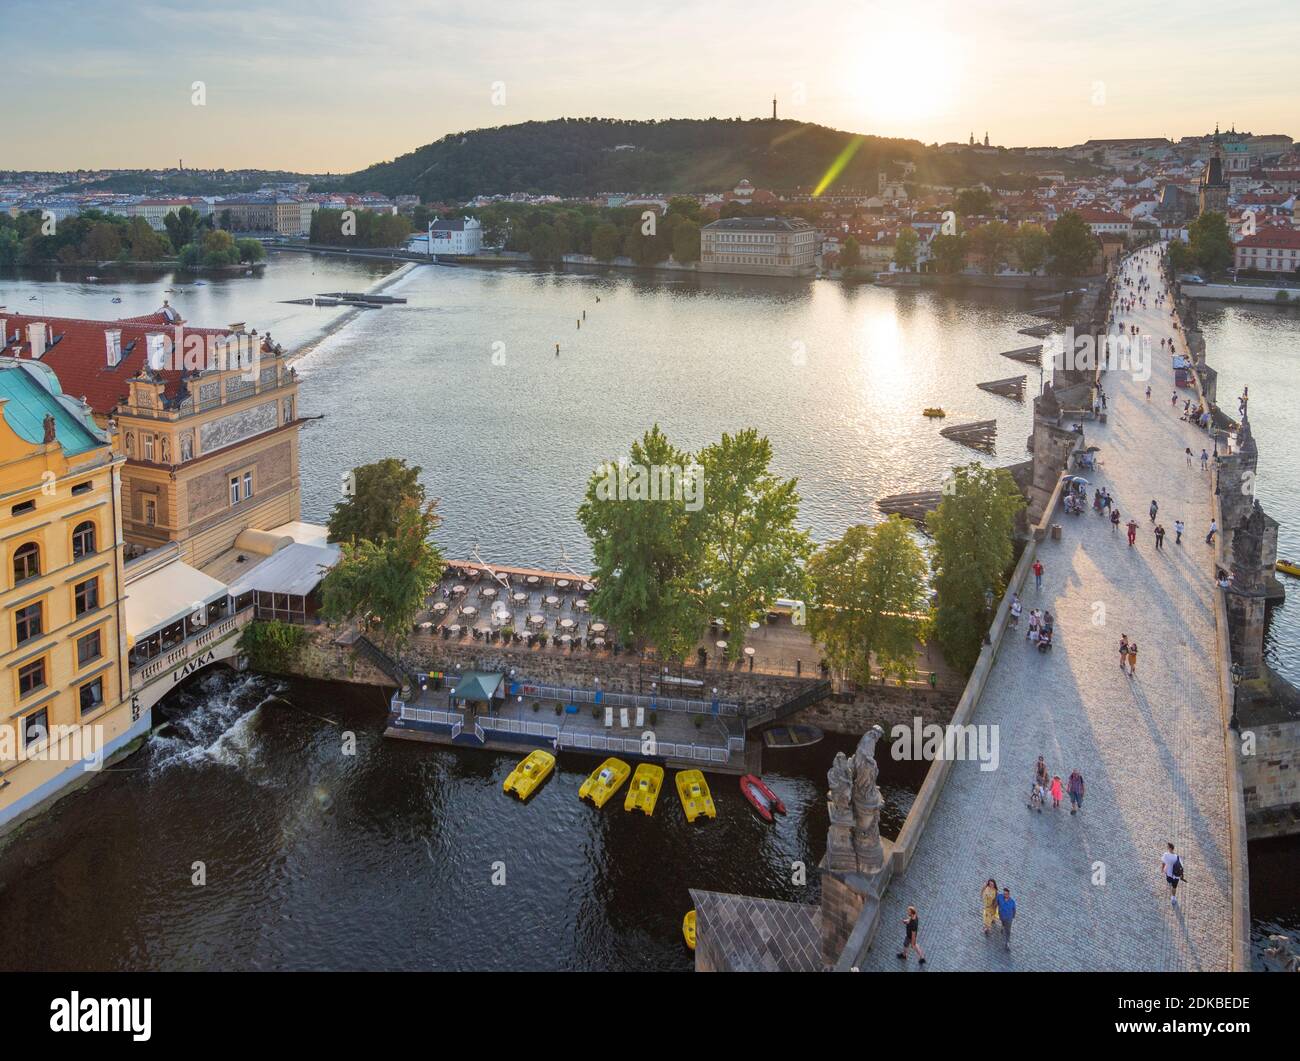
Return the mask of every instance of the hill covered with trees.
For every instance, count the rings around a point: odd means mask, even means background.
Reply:
[[[760,187],[811,190],[841,154],[853,149],[836,182],[836,188],[875,192],[881,166],[894,161],[915,163],[914,180],[930,183],[970,183],[1006,172],[1025,173],[1062,168],[1062,160],[1036,158],[1008,152],[946,154],[917,141],[864,136],[795,120],[689,119],[638,121],[592,118],[568,118],[496,127],[449,135],[391,161],[376,164],[340,179],[337,188],[393,194],[418,194],[425,202],[466,199],[477,194],[531,193],[575,197],[616,190],[673,192],[725,190],[744,176]]]

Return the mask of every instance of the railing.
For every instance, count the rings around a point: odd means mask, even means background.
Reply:
[[[493,717],[480,719],[481,729],[506,734],[533,736],[553,739],[557,737],[561,728],[556,724]]]
[[[401,720],[432,724],[446,725],[450,726],[463,725],[464,719],[462,715],[448,711],[410,707],[395,700],[394,705]]]
[[[402,666],[370,641],[364,634],[359,634],[353,643],[353,647],[359,650],[377,667],[392,679],[402,689],[412,684],[410,676]]]
[[[137,688],[148,683],[161,674],[170,670],[201,652],[209,646],[224,639],[230,634],[247,624],[253,618],[253,607],[249,606],[234,615],[225,617],[151,660],[132,668],[130,674],[132,688]]]
[[[718,701],[715,712],[713,701],[651,696],[529,684],[520,685],[522,695],[558,701],[564,703],[598,703],[603,706],[638,708],[655,711],[661,710],[703,714],[738,716],[742,714],[740,704],[728,701]]]
[[[560,747],[580,750],[620,752],[638,756],[651,755],[665,758],[710,763],[727,763],[733,750],[732,743],[737,738],[730,738],[727,747],[658,741],[649,746],[639,738],[630,738],[598,734],[560,731],[558,738]],[[741,738],[739,751],[743,754],[744,742]]]
[[[775,707],[754,716],[747,720],[747,727],[752,728],[758,727],[788,716],[822,701],[833,693],[833,682],[824,680]]]

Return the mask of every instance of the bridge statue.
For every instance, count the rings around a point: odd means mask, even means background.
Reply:
[[[883,852],[879,829],[879,818],[882,800],[877,783],[878,767],[874,757],[875,745],[884,733],[880,726],[875,726],[860,739],[851,759],[838,752],[828,773],[828,808],[829,820],[826,863],[828,868],[845,872],[876,873],[883,867]]]

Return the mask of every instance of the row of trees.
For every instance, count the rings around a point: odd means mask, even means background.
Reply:
[[[913,526],[896,516],[874,525],[855,525],[819,549],[798,525],[800,499],[796,481],[773,473],[771,444],[753,428],[722,437],[693,455],[673,445],[657,424],[632,444],[627,462],[596,469],[577,515],[591,543],[597,587],[591,607],[638,650],[653,646],[663,660],[688,658],[713,617],[720,617],[730,631],[728,656],[739,656],[749,629],[781,596],[805,600],[808,629],[829,662],[863,684],[879,671],[901,680],[915,675],[917,643],[934,640],[952,665],[966,672],[975,665],[991,616],[990,603],[1002,595],[1013,558],[1013,529],[1023,499],[1007,471],[974,464],[956,468],[928,525],[934,543],[926,553]],[[377,625],[388,650],[399,648],[446,564],[432,537],[439,523],[435,502],[426,498],[419,467],[391,458],[354,469],[349,494],[335,506],[329,521],[329,538],[342,544],[342,560],[322,581],[322,615],[331,622],[361,620]],[[692,469],[697,489],[657,496],[608,489],[610,469]]]
[[[1098,242],[1079,214],[1072,211],[1062,215],[1049,232],[1038,224],[1025,224],[1015,227],[1001,221],[992,221],[964,232],[936,234],[930,244],[932,258],[939,273],[951,275],[961,272],[971,257],[978,258],[981,270],[991,276],[1012,263],[1022,272],[1035,273],[1044,268],[1053,276],[1066,277],[1081,275],[1091,269],[1098,250]],[[903,229],[895,243],[895,262],[903,269],[915,269],[918,260],[920,241],[913,229]]]
[[[164,219],[165,232],[155,232],[143,217],[128,218],[91,209],[50,226],[38,211],[30,211],[13,218],[0,213],[0,268],[49,262],[160,262],[175,258],[182,268],[219,267],[263,261],[266,252],[258,241],[249,239],[236,240],[228,233],[213,229],[210,219],[203,218],[188,206],[177,212],[169,213]]]
[[[412,231],[411,221],[402,215],[366,210],[343,210],[321,209],[313,212],[310,229],[310,242],[330,246],[370,248],[388,248],[403,245]]]

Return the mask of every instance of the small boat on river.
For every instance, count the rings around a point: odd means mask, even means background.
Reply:
[[[589,799],[596,807],[603,807],[627,779],[631,771],[630,765],[619,759],[611,757],[605,760],[583,783],[579,791],[579,799]]]
[[[702,815],[711,818],[716,818],[716,809],[708,785],[700,771],[696,770],[686,770],[677,772],[675,779],[676,788],[688,822],[693,822]]]
[[[757,775],[745,774],[739,782],[742,793],[764,820],[771,822],[774,814],[786,814],[786,809],[783,803]]]
[[[683,936],[689,949],[693,951],[696,947],[696,910],[692,909],[683,917],[682,928]]]
[[[649,763],[641,763],[636,769],[629,787],[624,806],[626,811],[641,810],[646,816],[652,816],[662,787],[664,772],[662,767]]]
[[[514,768],[503,783],[503,792],[515,794],[521,801],[526,801],[550,774],[555,767],[555,756],[543,750],[534,750]]]

